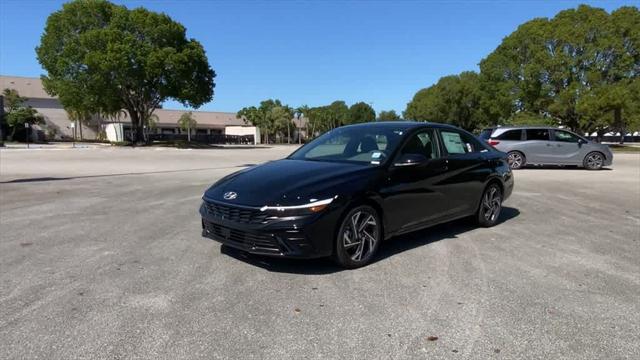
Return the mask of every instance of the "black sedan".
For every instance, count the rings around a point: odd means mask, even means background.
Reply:
[[[382,240],[454,219],[473,216],[480,226],[492,226],[498,221],[503,201],[511,194],[514,182],[505,154],[494,149],[464,130],[442,124],[411,122],[379,122],[345,126],[330,131],[298,149],[287,158],[244,169],[220,179],[204,193],[201,209],[203,236],[251,253],[274,256],[304,258],[330,256],[344,267],[353,268],[363,266],[372,260]]]

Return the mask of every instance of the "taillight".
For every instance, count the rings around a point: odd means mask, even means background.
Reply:
[[[494,146],[500,143],[500,142],[494,139],[489,139],[488,142],[491,146]]]

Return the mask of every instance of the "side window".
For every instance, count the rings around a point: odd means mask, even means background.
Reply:
[[[526,140],[540,140],[547,141],[550,139],[549,134],[549,130],[547,129],[527,129],[526,132]]]
[[[509,130],[501,134],[497,137],[498,140],[511,141],[520,141],[522,136],[522,132],[519,128],[518,130]]]
[[[579,142],[579,138],[575,135],[571,133],[564,131],[559,130],[555,130],[555,141],[564,142],[575,143]]]
[[[412,136],[409,140],[403,147],[401,151],[402,154],[419,154],[424,156],[428,159],[434,159],[438,157],[438,151],[437,144],[435,139],[433,130],[427,130],[418,133]]]
[[[465,133],[461,133],[452,131],[445,130],[440,132],[442,137],[444,146],[448,154],[453,155],[480,152],[486,149],[476,140],[476,139],[469,135]]]

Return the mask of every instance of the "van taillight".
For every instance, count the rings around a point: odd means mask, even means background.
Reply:
[[[499,141],[493,139],[489,139],[488,142],[491,146],[494,146],[500,143]]]

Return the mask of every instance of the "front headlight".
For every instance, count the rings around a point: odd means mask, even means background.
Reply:
[[[263,206],[260,210],[264,212],[269,212],[276,216],[286,216],[307,215],[321,212],[330,205],[337,196],[335,197],[322,200],[313,199],[307,204],[288,206]]]

